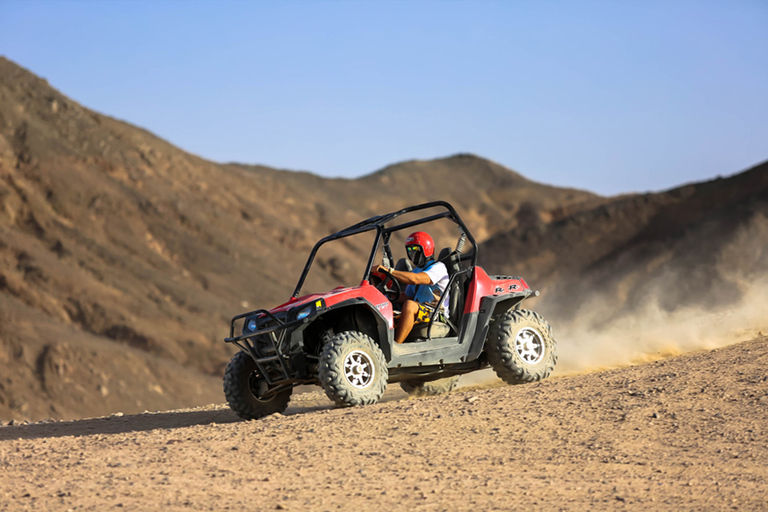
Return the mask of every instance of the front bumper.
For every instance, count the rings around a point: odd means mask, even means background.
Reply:
[[[290,338],[289,334],[298,327],[307,322],[307,318],[298,320],[288,321],[285,314],[276,315],[264,309],[252,311],[235,316],[231,319],[229,337],[225,338],[225,343],[232,343],[248,353],[254,360],[261,374],[270,386],[283,382],[300,378],[298,369],[292,364],[289,344]],[[255,331],[246,331],[245,324],[251,319],[256,319],[257,327]],[[242,323],[240,330],[242,334],[235,336],[237,326]]]

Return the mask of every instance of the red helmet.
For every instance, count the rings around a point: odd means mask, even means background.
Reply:
[[[434,254],[435,246],[432,237],[427,233],[419,231],[411,234],[407,237],[405,245],[407,254],[412,263],[418,267],[423,266]]]

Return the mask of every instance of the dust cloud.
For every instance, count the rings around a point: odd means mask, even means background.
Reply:
[[[705,275],[714,276],[707,289],[689,287],[696,273],[684,264],[671,262],[667,271],[650,286],[643,301],[628,311],[619,309],[620,301],[614,296],[596,296],[584,304],[572,321],[557,325],[558,349],[560,357],[556,373],[565,374],[639,363],[691,351],[716,348],[753,338],[768,330],[768,228],[768,218],[759,212],[729,237],[727,242],[713,248],[715,257],[690,251],[686,256],[688,265],[697,266],[706,261],[714,261],[711,267],[706,266]],[[671,288],[683,291],[680,303],[671,308],[667,301]],[[701,297],[707,298],[707,306],[701,306]],[[727,289],[734,293],[722,293]]]
[[[643,363],[694,351],[712,349],[752,339],[768,332],[768,275],[750,284],[739,303],[717,310],[709,310],[693,307],[667,311],[660,307],[657,301],[648,301],[644,307],[617,317],[608,323],[598,321],[614,311],[614,303],[606,298],[596,298],[584,306],[589,315],[583,314],[571,322],[551,321],[558,345],[559,361],[552,376],[564,376]],[[462,376],[459,387],[484,387],[502,382],[491,369]]]
[[[699,255],[695,250],[684,251],[682,261],[667,261],[666,270],[647,281],[642,278],[649,268],[642,264],[618,272],[611,278],[614,283],[633,282],[632,290],[617,291],[621,286],[598,289],[597,283],[585,282],[583,288],[594,290],[592,295],[583,298],[580,307],[566,316],[556,314],[559,305],[572,299],[564,296],[543,299],[532,308],[543,313],[553,327],[558,346],[558,362],[553,376],[560,376],[643,363],[692,351],[712,349],[752,339],[768,332],[768,216],[760,212],[719,243],[714,243]],[[499,381],[493,372],[489,370],[463,376],[461,386],[487,386]],[[697,286],[706,279],[695,279],[703,275],[710,278],[706,287]],[[670,297],[676,301],[670,305]]]
[[[623,315],[597,328],[593,327],[595,317],[611,308],[610,304],[593,301],[585,310],[590,311],[590,315],[581,316],[572,323],[557,326],[559,360],[555,374],[562,375],[640,363],[696,350],[711,349],[751,339],[768,330],[768,295],[765,291],[768,284],[768,278],[764,277],[754,283],[745,291],[740,302],[718,310],[707,310],[693,307],[667,311],[660,307],[657,301],[649,302],[639,310]]]
[[[728,237],[727,242],[711,246],[705,255],[688,250],[684,262],[670,262],[669,269],[652,282],[643,293],[644,299],[628,309],[621,305],[622,301],[614,295],[596,296],[585,302],[571,322],[555,323],[560,358],[556,371],[560,375],[639,363],[697,350],[711,349],[751,339],[768,330],[768,218],[759,212]],[[696,288],[691,281],[703,281],[701,272],[690,267],[703,267],[705,275],[712,278],[707,288]],[[680,302],[670,307],[669,299],[672,288]],[[714,262],[710,267],[703,262]]]

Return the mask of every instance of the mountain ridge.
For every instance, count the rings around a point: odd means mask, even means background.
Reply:
[[[201,381],[220,375],[232,350],[222,342],[230,317],[250,307],[275,305],[287,299],[311,246],[321,237],[369,216],[433,199],[446,199],[457,204],[480,240],[515,222],[520,190],[475,178],[475,193],[466,191],[466,174],[486,171],[495,176],[513,172],[478,157],[446,158],[435,165],[444,169],[467,169],[461,186],[448,180],[429,180],[429,163],[420,163],[419,178],[428,185],[401,192],[399,183],[383,184],[381,172],[366,179],[342,180],[260,166],[218,164],[180,150],[153,133],[87,109],[52,88],[48,83],[6,59],[0,59],[0,299],[4,316],[0,344],[0,358],[8,376],[0,395],[0,417],[22,413],[30,417],[70,417],[109,412],[99,408],[103,391],[113,398],[122,387],[135,389],[134,407],[167,406],[168,397],[156,394],[155,387],[181,387],[172,377],[166,384],[137,382],[133,369],[114,365],[101,376],[86,369],[105,362],[81,348],[88,340],[104,342],[105,351],[133,361],[136,350],[189,370],[178,374],[190,380],[190,371],[200,372]],[[339,249],[320,259],[317,286],[332,288],[339,277],[359,279],[359,270],[338,265],[346,255]],[[602,199],[592,193],[544,187],[542,216],[552,209]],[[52,393],[55,381],[65,389],[81,378],[83,389],[74,395],[91,394],[100,399],[79,402]],[[209,387],[199,399],[207,403],[221,391]],[[40,367],[62,369],[43,378]],[[400,174],[396,165],[383,173]]]
[[[219,378],[233,349],[223,343],[231,316],[254,307],[271,307],[287,299],[314,243],[323,236],[371,216],[432,200],[447,200],[455,206],[480,243],[480,260],[493,273],[523,274],[533,286],[546,291],[540,305],[551,310],[556,324],[575,314],[569,303],[568,287],[595,288],[610,297],[642,295],[642,275],[650,265],[676,257],[695,259],[698,251],[666,250],[665,222],[651,223],[665,205],[677,205],[681,215],[711,188],[722,201],[717,208],[737,208],[739,197],[753,201],[749,215],[731,216],[738,236],[718,238],[716,259],[731,261],[750,241],[749,233],[763,234],[764,168],[759,166],[755,183],[737,176],[660,193],[605,198],[589,192],[541,184],[480,156],[460,154],[434,160],[413,160],[389,166],[357,179],[326,178],[307,172],[279,170],[260,165],[218,164],[184,151],[148,131],[84,108],[16,64],[0,57],[0,385],[0,418],[71,418],[106,414],[118,407],[126,412],[207,404],[221,399]],[[359,280],[362,271],[346,262],[367,250],[354,244],[318,256],[315,287],[329,289],[342,280]],[[694,242],[707,239],[706,215],[681,225]],[[751,260],[738,263],[744,272],[762,273],[765,248],[757,247]],[[455,233],[435,228],[439,247],[455,244]],[[726,274],[698,289],[726,281],[743,293],[739,280]],[[647,235],[633,247],[621,243],[645,228]],[[704,258],[696,268],[706,268],[713,260]],[[697,209],[709,216],[706,203]]]

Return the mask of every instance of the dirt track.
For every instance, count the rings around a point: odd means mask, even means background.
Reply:
[[[768,338],[764,337],[742,344],[641,365],[585,375],[558,378],[534,385],[461,390],[445,397],[401,400],[401,392],[390,392],[391,401],[358,409],[334,409],[319,394],[298,395],[286,415],[255,422],[238,422],[225,406],[172,412],[0,427],[0,509],[5,510],[374,510],[499,510],[522,509],[570,510],[621,509],[684,510],[765,510],[768,499]]]

